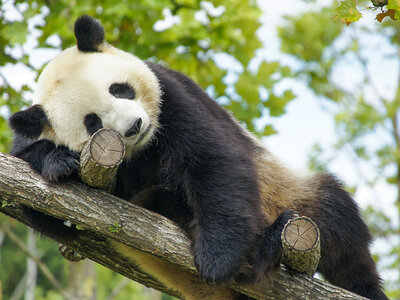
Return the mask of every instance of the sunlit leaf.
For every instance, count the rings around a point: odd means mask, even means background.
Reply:
[[[266,125],[264,129],[263,135],[267,136],[276,134],[278,133],[276,129],[271,125]]]
[[[246,72],[243,72],[240,77],[235,86],[237,92],[242,98],[247,100],[247,102],[253,102],[257,103],[259,100],[259,95],[257,85],[254,85],[254,81],[253,77],[250,73]]]
[[[353,22],[358,21],[362,16],[362,15],[357,8],[355,0],[345,0],[341,1],[340,6],[335,9],[335,11],[337,14],[333,19],[339,21],[348,25]]]
[[[266,102],[264,102],[265,107],[269,108],[270,114],[272,116],[279,116],[285,113],[285,109],[287,104],[292,100],[296,97],[295,96],[291,90],[287,90],[280,96],[278,96],[272,93],[271,92],[270,96]]]
[[[280,65],[278,62],[266,62],[264,61],[260,66],[257,73],[256,78],[257,82],[264,85],[267,89],[273,88],[272,87],[274,83],[271,79],[272,74],[273,74],[279,71]]]
[[[400,0],[388,0],[387,9],[396,11],[394,13],[394,17],[396,20],[400,19]]]
[[[8,24],[2,28],[1,33],[2,36],[10,42],[8,43],[12,46],[25,43],[27,37],[28,29],[27,24],[23,22],[14,22],[9,24]]]

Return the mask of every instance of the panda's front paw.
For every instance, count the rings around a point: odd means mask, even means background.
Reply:
[[[78,153],[69,149],[64,146],[59,146],[48,154],[44,160],[43,164],[43,168],[41,174],[44,179],[50,182],[57,182],[60,178],[69,176],[70,175],[79,168],[79,163],[80,157]]]

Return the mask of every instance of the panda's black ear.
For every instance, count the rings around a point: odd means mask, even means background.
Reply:
[[[99,48],[100,44],[104,41],[104,29],[100,23],[92,17],[85,15],[83,15],[76,20],[74,27],[74,31],[77,42],[77,46],[79,51],[86,52],[100,52]]]
[[[10,127],[12,128],[14,132],[24,137],[29,138],[35,138],[39,137],[43,130],[43,127],[47,124],[49,124],[49,122],[44,111],[40,105],[34,105],[26,109],[15,113],[10,117],[9,122]]]

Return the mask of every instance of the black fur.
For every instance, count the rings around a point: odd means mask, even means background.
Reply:
[[[100,52],[99,48],[100,44],[104,41],[104,29],[100,23],[94,19],[89,16],[85,15],[77,19],[74,26],[74,30],[78,49],[83,52]]]
[[[196,265],[202,277],[209,283],[220,283],[228,281],[241,273],[245,265],[251,263],[256,271],[254,277],[261,277],[277,266],[281,255],[280,233],[285,223],[294,213],[285,210],[271,226],[266,226],[261,211],[261,200],[253,158],[260,147],[247,136],[226,111],[214,102],[199,86],[182,74],[153,63],[146,63],[159,79],[162,91],[161,114],[159,118],[160,126],[153,143],[136,155],[131,160],[123,162],[118,170],[115,195],[162,214],[175,221],[185,229],[192,238],[192,249]],[[315,176],[314,189],[318,191],[316,199],[308,199],[299,213],[310,216],[317,224],[321,232],[321,246],[322,256],[318,270],[331,282],[372,299],[387,299],[381,290],[380,280],[368,250],[370,236],[367,228],[361,218],[356,204],[333,176],[329,175]],[[68,174],[77,168],[77,154],[64,147],[45,140],[33,141],[16,135],[12,154],[27,161],[48,180],[53,181]],[[101,26],[96,22],[83,17],[77,21],[76,29],[85,28],[85,32],[78,41],[85,50],[93,49],[94,41],[86,45],[83,37],[88,35],[91,42],[99,30],[86,30],[88,28]],[[34,227],[51,237],[55,235],[54,228],[46,228],[50,218],[39,215],[34,220]],[[93,114],[89,114],[83,121],[89,133],[101,126],[101,121]],[[57,238],[61,239],[64,235],[71,236],[71,229],[58,226]],[[22,135],[23,127],[17,124],[14,128]],[[62,221],[53,221],[59,225]]]
[[[98,115],[94,113],[93,113],[86,115],[84,118],[84,124],[88,133],[90,136],[92,135],[100,129],[103,128],[102,122]]]
[[[136,94],[134,88],[130,85],[127,83],[113,83],[109,88],[109,93],[115,97],[118,98],[131,99],[131,100],[135,99]]]
[[[44,126],[49,123],[45,113],[40,105],[34,105],[24,110],[16,113],[15,113],[10,117],[9,122],[10,126],[14,131],[14,132],[27,138],[38,138],[42,132]]]

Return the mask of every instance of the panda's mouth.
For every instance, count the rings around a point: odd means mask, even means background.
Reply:
[[[151,123],[145,130],[140,133],[139,132],[139,137],[138,135],[127,138],[123,138],[132,146],[139,145],[145,138],[149,133],[151,129]]]

